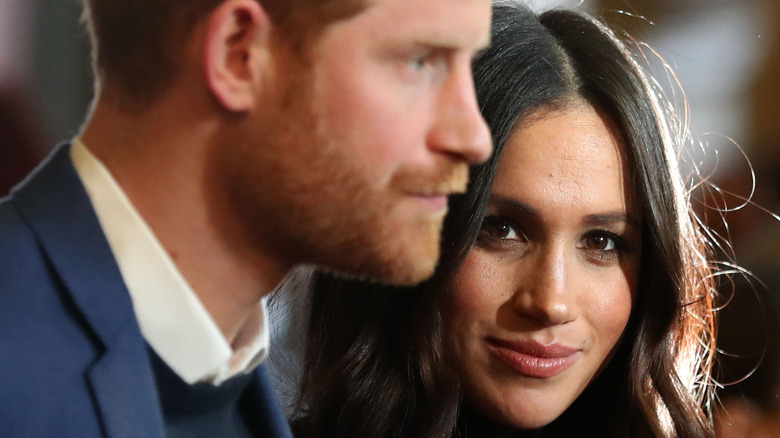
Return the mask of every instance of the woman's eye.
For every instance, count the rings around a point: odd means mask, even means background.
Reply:
[[[591,249],[603,251],[613,251],[617,248],[617,244],[615,240],[611,237],[604,235],[592,235],[585,238],[585,244],[588,249]]]
[[[481,229],[481,232],[493,239],[500,240],[518,240],[522,237],[520,235],[509,221],[498,218],[486,218],[483,222]]]
[[[620,258],[627,249],[625,239],[619,235],[609,231],[603,230],[596,230],[587,233],[582,237],[579,246],[587,255],[591,259],[599,263],[603,263],[612,262]]]

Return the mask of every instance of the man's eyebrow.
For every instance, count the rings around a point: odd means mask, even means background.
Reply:
[[[443,52],[445,53],[450,52],[457,52],[467,50],[467,51],[477,53],[485,48],[481,45],[472,47],[459,45],[457,41],[441,39],[422,40],[417,40],[411,45],[415,48]]]
[[[426,35],[416,37],[413,44],[423,47],[427,47],[433,49],[458,50],[467,50],[477,52],[481,51],[489,47],[492,37],[489,32],[477,40],[471,40],[463,38],[459,35],[453,35],[443,32],[438,32],[432,31]]]

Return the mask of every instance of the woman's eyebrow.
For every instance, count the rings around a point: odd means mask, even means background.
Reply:
[[[637,218],[621,210],[616,211],[592,214],[583,217],[582,223],[590,226],[607,225],[619,223],[624,223],[631,227],[640,228],[640,222]],[[511,212],[516,215],[533,217],[540,216],[537,209],[525,203],[512,198],[499,195],[491,195],[489,199],[490,206],[504,211]]]
[[[582,220],[583,224],[592,225],[606,225],[618,223],[624,223],[630,226],[638,228],[640,227],[640,223],[637,219],[623,211],[616,211],[614,212],[609,212],[587,215]]]
[[[494,207],[502,210],[509,211],[517,215],[530,216],[538,216],[538,210],[523,202],[510,198],[499,195],[491,195],[489,199],[489,204]]]

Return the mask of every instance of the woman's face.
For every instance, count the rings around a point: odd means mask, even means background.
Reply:
[[[623,149],[609,121],[585,103],[562,110],[541,111],[531,115],[511,136],[500,162],[486,216],[477,241],[457,275],[446,308],[447,340],[456,360],[466,402],[493,420],[519,428],[537,428],[554,420],[571,405],[609,360],[627,324],[637,281],[641,249],[641,211],[634,202]]]

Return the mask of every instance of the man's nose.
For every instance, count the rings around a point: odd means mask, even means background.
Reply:
[[[453,155],[470,164],[478,164],[488,159],[493,149],[490,131],[479,109],[476,97],[470,63],[455,70],[444,86],[435,117],[436,125],[429,141],[429,147],[438,152]]]

